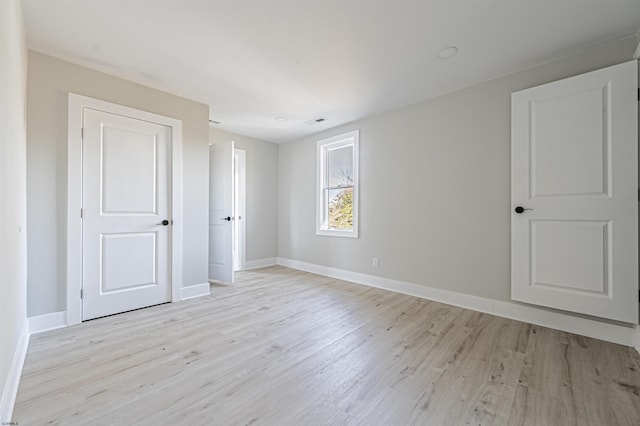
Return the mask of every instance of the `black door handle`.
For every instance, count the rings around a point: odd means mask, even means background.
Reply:
[[[530,208],[525,208],[521,206],[518,206],[514,209],[516,213],[521,214],[525,211],[528,210],[534,210]]]
[[[219,219],[221,220],[226,221],[231,221],[231,217],[229,216],[225,217]]]
[[[166,226],[170,225],[169,224],[169,220],[166,220],[166,219],[162,221],[161,224],[161,225]]]

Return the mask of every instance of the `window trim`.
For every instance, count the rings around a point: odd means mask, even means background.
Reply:
[[[327,236],[332,236],[352,238],[358,238],[359,218],[359,210],[358,206],[359,194],[359,130],[355,130],[350,132],[345,133],[317,141],[316,174],[316,235]],[[326,160],[329,149],[334,149],[342,146],[353,146],[353,229],[349,230],[343,230],[327,229],[324,220],[324,182],[327,170]]]

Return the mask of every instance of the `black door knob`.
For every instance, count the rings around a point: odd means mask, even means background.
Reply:
[[[229,216],[225,217],[224,217],[219,220],[227,221],[231,221],[231,217]]]
[[[169,220],[164,220],[160,223],[164,226],[168,226],[169,224]]]
[[[526,208],[525,208],[521,206],[518,206],[514,209],[516,213],[521,214],[525,211],[528,210],[532,210],[534,209]]]

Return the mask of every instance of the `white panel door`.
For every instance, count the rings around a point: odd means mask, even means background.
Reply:
[[[233,256],[233,227],[232,223],[234,220],[233,203],[233,167],[234,141],[229,141],[212,145],[210,149],[210,176],[209,239],[209,279],[216,281],[232,283],[234,279]]]
[[[83,258],[83,321],[94,318],[171,301],[169,280],[170,264],[169,241],[170,237],[169,152],[172,130],[167,126],[86,108],[83,112],[84,139],[82,152]]]
[[[638,184],[637,62],[632,61],[615,66],[518,92],[512,94],[512,299],[524,302],[631,323],[638,322]]]

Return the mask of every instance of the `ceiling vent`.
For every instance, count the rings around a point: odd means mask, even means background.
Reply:
[[[313,125],[319,123],[325,122],[326,120],[326,118],[323,118],[321,117],[316,119],[307,121],[305,124],[309,125]]]

